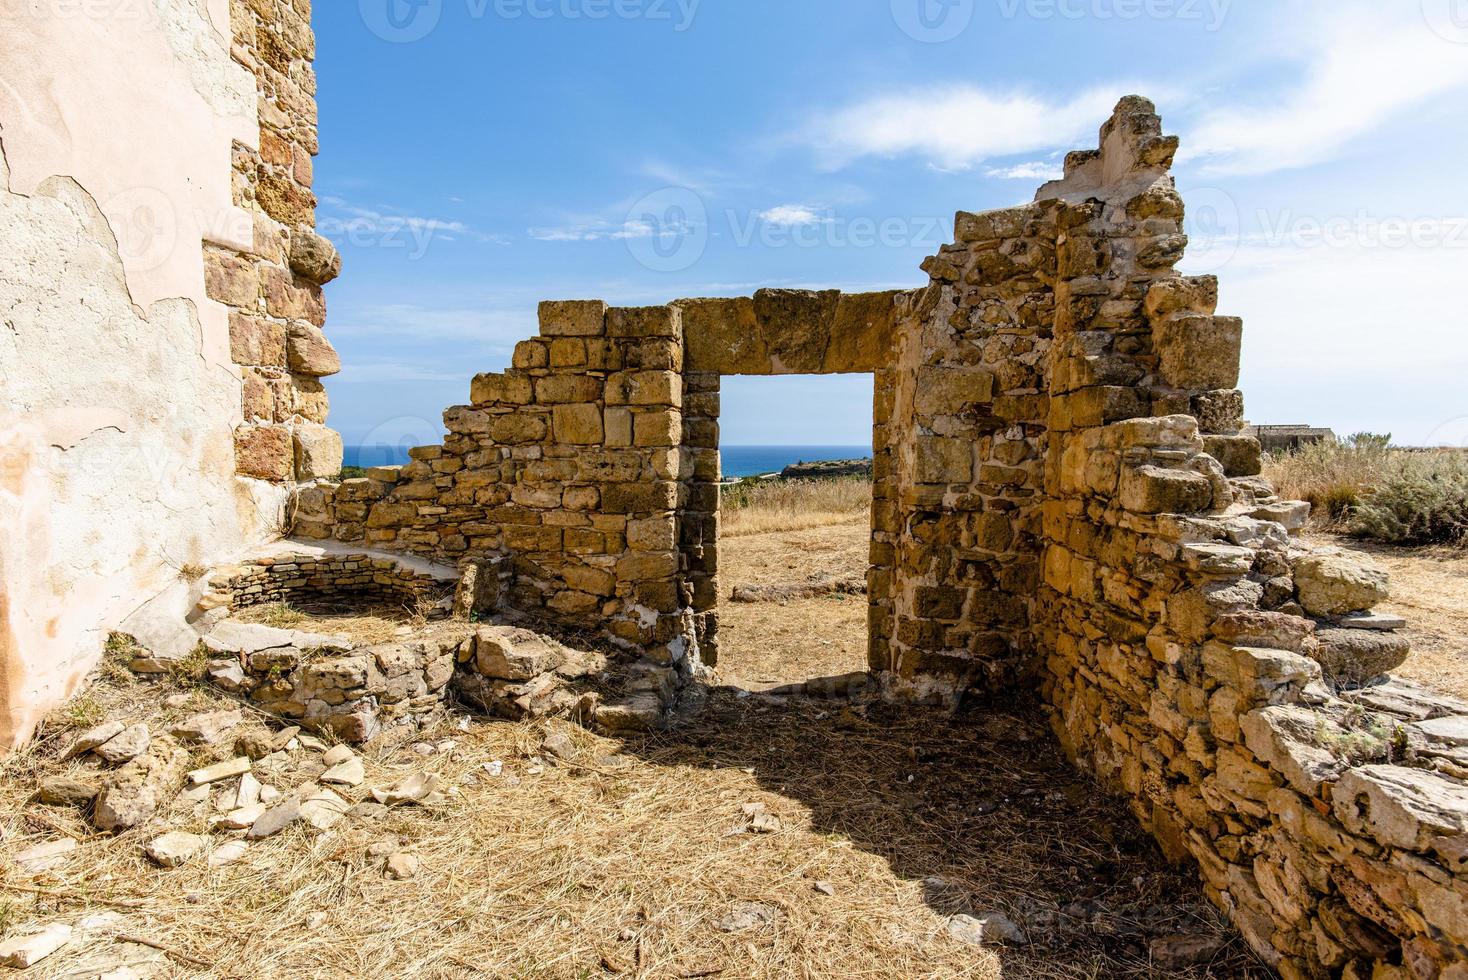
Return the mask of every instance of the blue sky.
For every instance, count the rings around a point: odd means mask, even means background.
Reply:
[[[1221,276],[1222,312],[1245,317],[1244,385],[1251,419],[1394,432],[1399,442],[1468,444],[1468,180],[1468,0],[544,0],[341,0],[315,4],[322,153],[316,168],[321,227],[343,250],[346,271],[328,290],[328,328],[347,368],[328,382],[335,424],[350,443],[436,443],[442,408],[465,402],[472,374],[505,367],[515,341],[533,335],[539,299],[601,297],[615,304],[657,303],[684,296],[746,294],[762,286],[882,289],[922,285],[918,264],[951,236],[953,214],[1028,201],[1070,148],[1090,146],[1116,97],[1133,91],[1152,97],[1184,148],[1176,171],[1196,245],[1182,268]],[[859,378],[727,379],[722,440],[727,444],[857,444],[869,439],[871,380]]]

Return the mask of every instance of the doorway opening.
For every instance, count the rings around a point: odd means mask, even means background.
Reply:
[[[718,592],[719,675],[726,684],[757,692],[840,694],[865,683],[868,660],[867,572],[870,564],[873,460],[872,375],[725,377],[721,383]]]

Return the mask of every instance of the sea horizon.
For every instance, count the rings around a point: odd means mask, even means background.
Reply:
[[[873,449],[868,445],[725,445],[720,447],[723,474],[727,477],[748,477],[776,473],[793,464],[838,460],[871,458]],[[350,445],[345,447],[344,465],[356,467],[403,465],[409,461],[408,447],[381,445]]]

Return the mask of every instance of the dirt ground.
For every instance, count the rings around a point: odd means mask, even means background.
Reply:
[[[30,797],[40,777],[69,769],[60,757],[80,729],[103,716],[145,721],[158,732],[185,714],[224,705],[219,695],[174,680],[146,683],[113,670],[80,702],[57,717],[29,751],[0,764],[0,931],[63,923],[79,926],[69,945],[23,975],[95,977],[128,962],[139,976],[173,977],[886,978],[1264,977],[1265,973],[1202,898],[1191,875],[1171,868],[1115,800],[1102,799],[1052,748],[1039,711],[1022,705],[976,706],[957,719],[929,712],[839,710],[828,703],[713,692],[699,721],[661,736],[624,740],[599,737],[569,724],[446,719],[437,730],[376,740],[363,752],[368,781],[343,793],[353,802],[416,771],[438,774],[450,791],[444,802],[346,818],[325,833],[298,825],[251,847],[238,863],[213,868],[201,857],[171,871],[152,866],[142,846],[168,829],[207,834],[217,848],[229,835],[208,832],[209,805],[172,801],[148,826],[114,837],[94,833],[79,810],[41,805]],[[948,935],[949,915],[1003,913],[1028,933],[1026,945],[975,947]],[[1149,942],[1178,933],[1216,944],[1203,963],[1188,970],[1153,967]],[[79,845],[47,871],[24,871],[12,858],[29,847],[65,838]],[[320,771],[319,757],[303,747],[275,782],[282,791]],[[392,881],[383,871],[386,851],[404,851],[422,862],[413,878]],[[570,737],[576,749],[565,763],[539,757],[541,743],[553,731]],[[195,765],[232,753],[224,748],[195,750]],[[748,826],[761,807],[768,816],[760,833]]]
[[[868,564],[869,518],[860,515],[848,522],[825,527],[736,537],[720,541],[720,679],[727,684],[757,689],[866,670],[867,605],[864,595],[835,594],[785,602],[736,603],[727,601],[734,587],[802,584],[865,576]]]
[[[1379,609],[1405,618],[1413,653],[1397,673],[1415,682],[1468,700],[1468,551],[1460,548],[1403,548],[1346,538],[1314,534],[1311,541],[1364,551],[1386,567],[1391,575],[1391,599]]]

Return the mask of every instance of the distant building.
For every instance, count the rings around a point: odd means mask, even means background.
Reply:
[[[1332,429],[1311,427],[1306,425],[1249,425],[1244,430],[1245,434],[1258,439],[1264,452],[1269,453],[1291,452],[1309,444],[1327,441],[1336,441],[1337,437]]]

